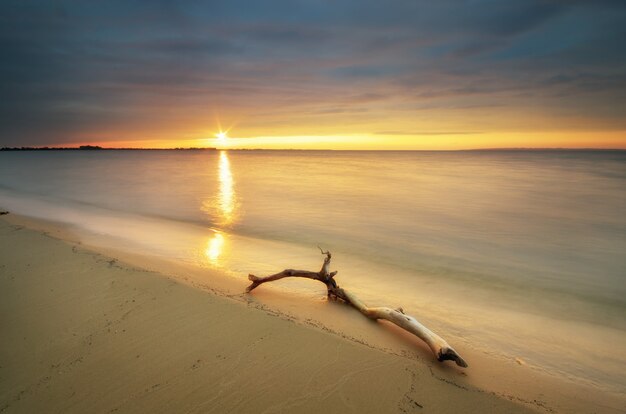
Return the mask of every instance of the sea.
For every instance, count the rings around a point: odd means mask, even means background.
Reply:
[[[75,151],[0,151],[0,207],[15,213],[67,225],[86,238],[107,240],[118,248],[183,264],[202,270],[220,270],[245,288],[248,273],[271,274],[288,267],[318,270],[322,260],[319,249],[331,250],[338,284],[357,293],[369,305],[401,306],[453,344],[477,349],[505,360],[514,359],[536,369],[622,394],[626,389],[626,151],[544,150],[414,151],[124,150]],[[310,281],[294,284],[275,282],[271,288],[299,294],[302,305],[325,296],[323,286]]]

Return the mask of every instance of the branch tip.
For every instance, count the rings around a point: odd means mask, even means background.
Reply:
[[[449,347],[445,347],[440,349],[439,354],[437,359],[441,362],[446,360],[450,360],[455,362],[458,366],[466,368],[469,367],[467,363],[453,348]]]

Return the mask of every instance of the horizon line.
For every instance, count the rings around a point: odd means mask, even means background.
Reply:
[[[485,151],[626,151],[626,148],[619,148],[609,147],[605,148],[591,147],[496,147],[474,148],[444,149],[356,149],[308,148],[229,148],[207,147],[172,147],[168,148],[148,147],[105,147],[90,145],[83,145],[74,147],[51,147],[45,146],[23,147],[1,147],[0,151],[103,151],[110,151],[114,150],[121,151],[139,151],[143,150],[150,151],[367,151],[371,152],[390,151],[438,152]]]

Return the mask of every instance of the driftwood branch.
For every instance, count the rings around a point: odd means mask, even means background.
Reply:
[[[281,272],[265,277],[260,277],[250,274],[249,279],[252,283],[247,287],[246,292],[250,292],[263,283],[279,280],[288,277],[296,277],[307,278],[320,281],[326,285],[328,298],[337,298],[354,307],[367,317],[374,320],[384,319],[415,335],[424,341],[428,345],[439,361],[451,360],[463,368],[468,366],[462,357],[443,339],[431,331],[412,317],[405,314],[402,308],[393,309],[386,307],[368,307],[354,295],[339,287],[334,279],[337,272],[330,272],[329,269],[332,256],[329,251],[324,251],[320,248],[321,253],[326,256],[320,271],[316,272],[302,270],[286,269]]]

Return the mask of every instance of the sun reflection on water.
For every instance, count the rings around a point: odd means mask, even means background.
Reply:
[[[226,151],[221,151],[219,161],[219,184],[220,182],[219,190],[218,205],[221,215],[221,223],[224,225],[229,225],[233,223],[235,216],[234,217],[235,209],[235,199],[234,184],[229,159]]]
[[[227,151],[220,151],[219,155],[218,170],[218,179],[219,185],[217,195],[213,198],[205,202],[203,210],[212,215],[212,218],[219,227],[226,228],[231,226],[236,221],[237,215],[237,200],[231,167]],[[213,236],[208,240],[205,254],[211,264],[218,265],[220,256],[223,254],[226,238],[223,232],[215,229]]]
[[[207,257],[212,264],[218,264],[218,259],[222,252],[224,244],[224,236],[219,232],[215,232],[212,238],[209,239],[205,253]]]

